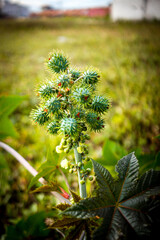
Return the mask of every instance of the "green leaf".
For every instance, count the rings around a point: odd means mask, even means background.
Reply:
[[[34,184],[36,184],[41,177],[44,177],[49,174],[55,170],[55,168],[47,167],[45,168],[39,173],[34,177],[32,178],[30,183],[28,187],[28,191]]]
[[[160,194],[160,171],[151,170],[147,172],[141,177],[138,180],[138,175],[139,165],[134,153],[131,153],[121,159],[118,163],[116,167],[118,174],[118,179],[114,180],[107,170],[97,162],[93,161],[94,170],[99,187],[97,190],[97,196],[90,198],[84,199],[67,209],[62,213],[65,215],[69,215],[75,218],[85,219],[96,216],[102,217],[103,221],[99,228],[93,233],[93,240],[101,239],[102,240],[113,240],[118,239],[122,236],[125,236],[125,240],[131,237],[126,238],[127,234],[131,234],[130,229],[132,229],[138,235],[148,236],[150,233],[151,221],[152,219],[154,226],[154,215],[151,214],[153,210],[160,208],[160,201],[157,202],[156,195]]]
[[[1,110],[0,115],[0,119],[7,117],[15,110],[25,97],[19,96],[1,96],[0,99],[0,108]]]
[[[47,239],[48,236],[51,230],[47,229],[45,223],[45,219],[52,216],[53,218],[53,212],[40,212],[36,213],[31,215],[31,216],[23,218],[15,225],[10,225],[7,227],[6,236],[5,240],[15,240],[34,239]]]
[[[1,108],[0,115],[0,139],[2,139],[8,136],[15,137],[19,136],[18,135],[15,130],[13,124],[8,118],[8,117],[17,107],[22,101],[25,97],[17,96],[1,96],[0,99],[0,110]]]
[[[103,156],[105,163],[103,164],[108,165],[114,166],[120,158],[126,155],[126,150],[119,144],[118,143],[107,139],[104,144],[103,149]]]
[[[14,130],[13,122],[12,124],[11,120],[6,117],[1,119],[0,120],[0,139],[3,139],[7,137],[8,136],[15,137],[19,136],[18,135],[15,129]]]

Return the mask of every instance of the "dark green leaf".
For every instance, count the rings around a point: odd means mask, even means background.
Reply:
[[[72,216],[78,218],[86,219],[94,216],[98,216],[103,218],[103,222],[99,228],[94,232],[93,237],[94,240],[100,239],[103,240],[111,240],[120,239],[120,237],[126,238],[130,228],[138,235],[148,236],[150,232],[151,218],[151,213],[152,209],[156,209],[160,208],[160,202],[155,199],[155,195],[160,194],[160,172],[152,170],[145,173],[142,177],[138,179],[139,164],[133,152],[119,161],[116,167],[118,174],[119,179],[115,181],[107,170],[98,163],[94,161],[93,162],[94,169],[99,188],[97,191],[97,197],[87,198],[89,199],[84,199],[64,211],[64,214]]]
[[[81,197],[73,191],[71,189],[70,192],[75,203],[79,202],[81,199]]]
[[[61,203],[57,205],[53,208],[63,211],[70,207],[72,205],[65,203]]]

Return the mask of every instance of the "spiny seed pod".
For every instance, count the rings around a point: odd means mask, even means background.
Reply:
[[[97,120],[98,116],[96,113],[89,112],[86,117],[86,121],[90,124],[94,124]]]
[[[46,110],[45,112],[43,108],[39,108],[37,109],[32,111],[31,115],[33,119],[33,120],[41,125],[42,125],[48,121],[49,119],[48,113]]]
[[[70,69],[69,73],[71,74],[71,77],[73,81],[77,80],[80,76],[81,73],[79,73],[81,72],[73,69]]]
[[[80,119],[84,118],[85,114],[85,111],[83,109],[79,109],[79,108],[75,110],[74,115],[76,119]]]
[[[99,76],[97,72],[95,71],[86,70],[88,71],[84,72],[83,77],[83,81],[85,84],[89,84],[93,85],[97,83],[98,81]]]
[[[94,111],[99,113],[103,113],[109,109],[109,100],[105,98],[104,98],[101,96],[95,96],[92,102],[92,105],[91,106]]]
[[[61,123],[61,127],[60,128],[63,133],[70,136],[73,136],[77,133],[78,129],[78,127],[77,129],[78,125],[76,119],[72,118],[66,118],[64,119],[63,119]]]
[[[49,99],[46,103],[46,105],[45,105],[49,112],[49,113],[53,113],[54,115],[54,113],[59,111],[61,107],[61,103],[60,102],[57,98],[53,97]]]
[[[51,84],[44,84],[44,85],[40,87],[38,92],[42,98],[46,98],[50,96],[55,93],[56,90],[54,88]]]
[[[57,85],[60,87],[64,88],[68,87],[70,82],[70,78],[69,75],[65,74],[64,74],[60,76],[57,81]]]
[[[90,124],[90,126],[91,130],[98,131],[102,130],[104,127],[104,120],[102,119],[97,120],[94,124]]]
[[[57,133],[59,129],[59,124],[58,123],[54,121],[55,122],[51,122],[47,127],[49,133],[53,134],[57,134]]]
[[[64,56],[62,55],[64,54],[59,53],[56,53],[52,54],[49,58],[48,63],[48,67],[54,72],[58,73],[62,71],[62,72],[66,71],[69,65],[69,63],[66,57]]]
[[[78,88],[80,89],[76,89],[74,93],[73,92],[74,97],[77,101],[78,102],[84,104],[88,103],[90,99],[91,95],[91,93],[89,89],[83,88]]]

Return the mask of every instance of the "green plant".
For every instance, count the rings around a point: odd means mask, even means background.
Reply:
[[[61,211],[60,217],[49,221],[49,228],[63,229],[67,228],[65,239],[71,240],[80,239],[106,239],[110,240],[127,239],[130,237],[139,235],[147,237],[152,231],[152,226],[151,219],[156,222],[152,214],[153,210],[160,209],[160,203],[159,199],[160,189],[160,172],[152,170],[145,173],[142,177],[138,178],[139,166],[138,161],[133,153],[122,158],[116,165],[116,171],[118,176],[114,179],[108,170],[92,159],[88,158],[88,150],[85,143],[89,138],[87,131],[90,130],[99,131],[103,129],[104,123],[102,116],[109,108],[109,100],[96,94],[96,85],[99,80],[99,73],[93,69],[89,69],[83,72],[69,68],[69,60],[61,53],[54,53],[49,55],[49,59],[46,62],[48,68],[54,72],[53,79],[48,81],[38,88],[38,95],[42,99],[36,110],[33,110],[31,116],[35,122],[45,126],[49,133],[54,134],[62,134],[61,144],[55,148],[58,153],[65,152],[67,155],[72,149],[74,150],[75,162],[71,162],[64,158],[61,164],[62,167],[68,169],[70,173],[77,172],[80,192],[80,196],[69,189],[72,197],[63,195],[64,197],[69,198],[70,202],[58,204],[55,208]],[[88,176],[91,181],[95,178],[99,186],[92,198],[87,198],[86,189],[86,179]],[[34,191],[35,192],[43,191],[46,192],[58,189],[56,183],[49,184]],[[89,176],[92,169],[84,167],[86,162],[92,160],[95,176]],[[121,155],[125,151],[117,145],[117,153]],[[113,155],[111,150],[110,156]]]
[[[80,195],[83,199],[87,196],[85,182],[91,171],[89,168],[85,168],[85,163],[88,159],[88,150],[85,142],[90,138],[86,131],[101,131],[104,127],[104,121],[102,117],[105,112],[109,109],[109,99],[96,94],[96,87],[100,77],[98,72],[93,69],[88,69],[85,71],[81,72],[77,69],[69,68],[69,61],[63,54],[54,52],[54,53],[49,54],[49,58],[46,62],[47,66],[53,73],[53,79],[46,82],[38,88],[38,96],[40,97],[41,101],[37,108],[31,112],[32,117],[35,122],[41,125],[44,125],[50,134],[62,134],[62,139],[60,145],[56,147],[58,153],[64,152],[68,154],[72,148],[74,151],[75,159],[75,163],[71,164],[65,160],[66,166],[64,166],[64,160],[62,165],[66,168],[70,167],[70,173],[73,171],[78,173],[78,179],[79,183]]]

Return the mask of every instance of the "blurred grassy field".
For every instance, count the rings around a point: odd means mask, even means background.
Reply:
[[[107,117],[105,131],[96,137],[96,143],[103,141],[105,137],[115,140],[119,142],[128,149],[134,148],[138,146],[142,146],[144,150],[151,150],[153,146],[153,137],[159,134],[160,120],[159,121],[160,112],[159,108],[160,98],[160,22],[122,23],[112,23],[105,19],[67,18],[54,18],[56,19],[28,20],[4,20],[0,22],[0,84],[1,94],[8,94],[29,95],[28,102],[25,102],[20,110],[22,114],[18,116],[14,120],[20,133],[24,145],[32,138],[35,145],[39,144],[37,138],[42,138],[39,134],[39,130],[33,127],[28,117],[29,114],[36,101],[36,97],[34,93],[35,85],[50,75],[45,70],[43,63],[49,52],[53,49],[61,49],[70,57],[72,65],[75,65],[81,68],[91,65],[100,69],[102,77],[99,89],[102,93],[108,96],[112,99],[112,108]]]
[[[101,81],[98,87],[100,92],[105,95],[110,97],[112,102],[112,107],[106,118],[106,127],[102,133],[96,134],[92,134],[92,138],[90,144],[91,155],[95,158],[101,158],[102,154],[102,146],[105,140],[108,139],[118,142],[125,148],[127,152],[140,148],[146,153],[159,150],[160,146],[158,141],[154,137],[160,134],[160,26],[160,22],[139,22],[131,23],[127,22],[113,23],[106,19],[68,18],[53,18],[55,19],[11,20],[0,20],[0,95],[27,95],[27,98],[15,112],[11,117],[19,135],[16,139],[10,138],[5,139],[5,142],[12,146],[30,162],[37,169],[47,158],[51,159],[54,158],[53,150],[59,142],[59,137],[51,137],[41,128],[37,126],[33,126],[29,116],[30,112],[37,102],[37,98],[34,89],[40,82],[50,77],[49,73],[45,70],[44,62],[47,57],[49,52],[55,49],[63,50],[70,58],[71,64],[83,69],[87,66],[92,66],[98,68],[101,72]],[[4,215],[7,218],[3,220],[8,223],[8,218],[15,218],[24,214],[36,212],[42,208],[37,205],[36,200],[25,191],[28,185],[27,179],[31,178],[22,167],[15,163],[15,160],[8,154],[4,154],[10,166],[8,170],[1,171],[0,178],[3,187],[0,191],[2,206],[7,206]],[[45,203],[42,195],[43,205],[49,202],[48,197]],[[76,187],[74,182],[69,175],[69,180]],[[16,200],[10,196],[17,196]],[[30,208],[29,203],[33,203]],[[15,201],[17,204],[15,208]]]

